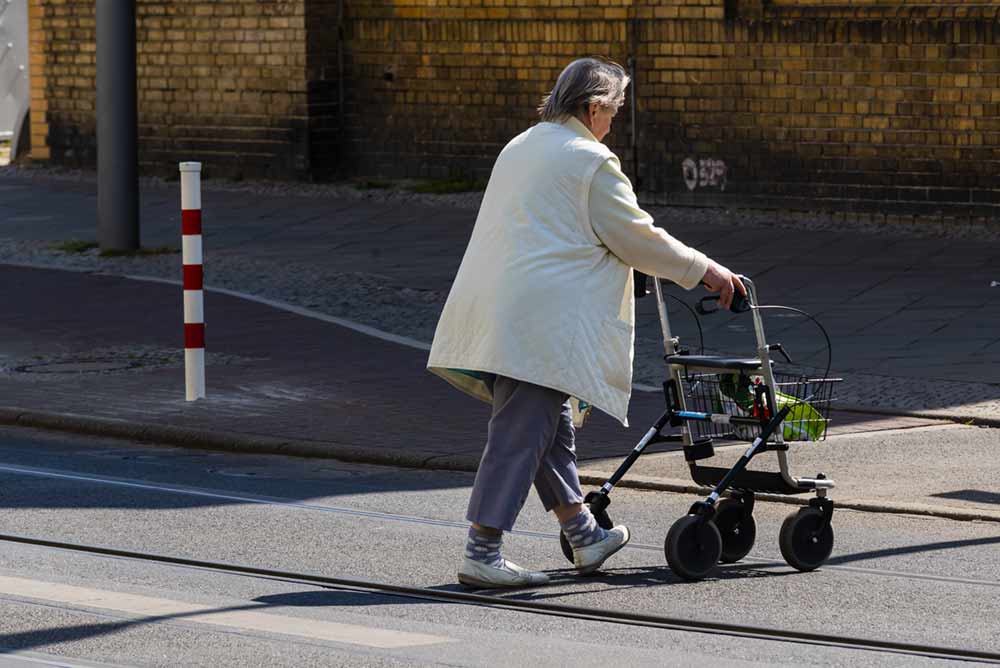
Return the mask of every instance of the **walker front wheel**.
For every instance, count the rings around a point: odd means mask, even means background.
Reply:
[[[720,532],[713,522],[697,515],[689,514],[676,521],[671,527],[666,536],[664,547],[666,559],[672,571],[684,580],[700,580],[707,576],[715,567],[721,557],[723,544]]]
[[[595,511],[592,504],[587,504],[595,518],[597,525],[606,530],[613,529],[613,524],[606,510],[599,510]],[[571,564],[575,564],[573,550],[572,546],[564,533],[560,530],[560,545],[563,555]]]
[[[826,562],[832,551],[834,540],[834,533],[832,527],[824,518],[823,512],[818,508],[806,507],[788,516],[782,524],[779,534],[779,547],[782,555],[788,564],[797,570],[805,572],[814,570]]]

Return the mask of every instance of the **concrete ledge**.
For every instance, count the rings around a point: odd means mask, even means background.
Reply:
[[[95,436],[134,440],[206,450],[335,459],[347,462],[424,469],[475,472],[478,466],[478,457],[467,455],[414,453],[392,448],[366,448],[326,441],[289,440],[259,435],[188,428],[74,414],[37,411],[0,406],[0,425],[28,427]],[[1000,522],[1000,511],[974,510],[925,504],[904,503],[834,497],[837,507],[867,512],[918,515],[956,520]],[[623,488],[701,495],[707,494],[708,490],[689,481],[674,479],[631,475],[617,484]],[[586,485],[602,485],[612,473],[599,470],[585,470],[585,463],[580,470],[580,482]],[[809,497],[759,494],[757,500],[798,506],[807,505]]]
[[[837,410],[866,414],[892,416],[900,416],[948,421],[971,426],[983,426],[1000,428],[1000,418],[996,418],[972,415],[965,415],[953,413],[940,414],[929,411],[916,411],[898,408],[879,408],[860,405],[832,403],[832,409]]]
[[[144,423],[67,413],[36,411],[0,406],[0,424],[28,427],[95,436],[135,440],[195,449],[262,454],[272,454],[335,459],[352,462],[413,468],[428,468],[426,462],[437,457],[425,453],[418,454],[391,448],[364,448],[334,442],[281,439],[259,435]],[[476,471],[476,464],[446,455],[431,468],[467,471]]]

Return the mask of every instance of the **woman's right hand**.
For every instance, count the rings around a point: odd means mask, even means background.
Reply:
[[[735,290],[746,296],[746,288],[736,275],[727,268],[710,259],[708,267],[702,281],[708,291],[720,293],[719,303],[721,309],[728,310],[731,306]]]

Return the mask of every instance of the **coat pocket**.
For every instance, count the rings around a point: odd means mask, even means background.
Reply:
[[[631,392],[633,330],[629,324],[615,318],[601,322],[600,334],[601,344],[597,352],[598,364],[605,381],[608,385],[625,392]]]

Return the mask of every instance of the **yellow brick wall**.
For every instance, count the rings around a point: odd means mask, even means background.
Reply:
[[[535,109],[563,67],[577,56],[593,54],[608,56],[624,64],[629,54],[629,17],[636,16],[632,2],[617,0],[583,3],[567,0],[492,2],[488,0],[471,1],[399,0],[392,2],[358,2],[351,4],[347,46],[350,56],[346,125],[349,130],[344,154],[360,170],[392,176],[416,176],[438,178],[459,175],[487,175],[500,147],[536,119]],[[661,10],[721,10],[721,0],[690,0],[686,2],[661,2]]]
[[[608,0],[581,5],[572,0],[514,1],[397,0],[353,3],[350,13],[347,134],[352,165],[372,174],[439,177],[459,173],[486,176],[500,147],[534,120],[534,109],[563,66],[577,56],[601,53],[624,64],[634,55],[637,151],[630,150],[630,105],[624,107],[608,140],[634,180],[664,201],[697,204],[741,203],[811,207],[824,203],[842,208],[926,213],[935,210],[990,216],[1000,199],[996,181],[1000,151],[1000,2],[831,2],[787,0],[746,0],[671,2]]]
[[[671,200],[698,203],[735,198],[768,205],[814,207],[819,201],[864,210],[921,213],[944,210],[975,216],[991,215],[1000,201],[997,179],[1000,136],[1000,28],[995,20],[1000,3],[982,3],[975,10],[967,3],[808,3],[779,0],[759,19],[682,25],[646,24],[642,41],[645,59],[654,61],[638,84],[654,91],[643,110],[642,134],[647,154],[658,158],[645,164],[645,185],[655,191],[672,194]],[[677,178],[684,159],[716,158],[726,164],[726,191],[683,187]],[[671,38],[681,28],[679,43]]]
[[[665,201],[695,204],[751,204],[893,211],[897,215],[938,210],[965,216],[991,216],[1000,202],[1000,1],[654,0],[177,0],[139,0],[139,82],[144,164],[148,170],[183,159],[198,159],[232,170],[285,176],[368,175],[442,177],[457,175],[487,176],[500,147],[535,120],[535,108],[564,65],[582,55],[601,54],[635,66],[635,147],[632,151],[631,102],[618,115],[609,142],[638,186]],[[33,7],[33,38],[33,96],[48,113],[33,115],[33,136],[47,139],[53,160],[66,162],[93,160],[93,1],[39,0]]]
[[[140,161],[146,173],[172,173],[181,159],[204,161],[206,172],[284,176],[308,173],[307,86],[305,76],[305,15],[304,0],[141,0],[137,1],[137,58]],[[92,0],[37,0],[31,5],[39,57],[45,61],[43,76],[33,78],[33,89],[39,91],[45,114],[33,114],[38,132],[47,134],[52,159],[65,164],[93,165],[96,159],[95,4]]]
[[[48,106],[47,85],[48,76],[46,52],[46,36],[44,28],[42,3],[38,0],[30,0],[28,7],[29,35],[30,107],[31,112],[30,129],[32,159],[44,161],[50,159],[50,150],[48,144],[49,129],[47,119]]]

